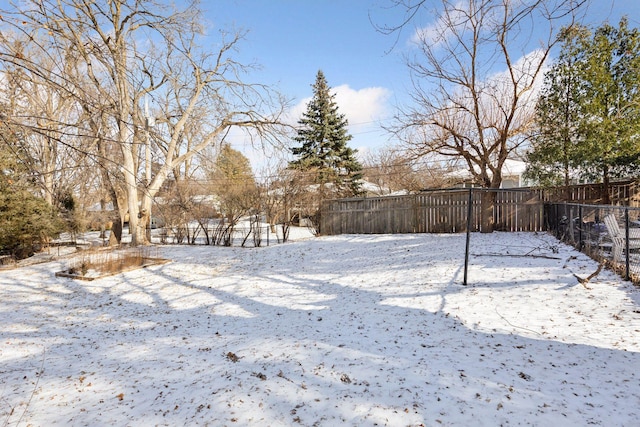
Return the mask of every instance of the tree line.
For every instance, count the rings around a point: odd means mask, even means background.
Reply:
[[[2,65],[1,96],[3,175],[3,231],[8,240],[21,241],[32,249],[64,228],[75,232],[83,226],[75,213],[95,202],[112,217],[100,219],[112,225],[111,237],[119,244],[123,225],[128,222],[132,245],[148,243],[152,213],[159,210],[166,220],[178,223],[216,214],[233,225],[241,215],[269,207],[273,221],[284,220],[279,212],[299,203],[288,201],[297,194],[290,187],[317,185],[329,189],[329,181],[348,180],[355,195],[357,180],[349,177],[360,167],[347,143],[346,120],[340,116],[324,77],[318,79],[316,98],[326,106],[320,121],[339,120],[330,125],[337,133],[319,137],[322,150],[315,155],[323,160],[285,169],[298,172],[289,178],[285,172],[266,188],[255,183],[247,159],[225,142],[230,131],[241,129],[258,144],[280,145],[291,136],[291,127],[281,119],[289,103],[271,87],[249,80],[254,64],[243,64],[234,57],[245,34],[221,31],[214,51],[203,48],[203,17],[196,0],[178,9],[168,3],[137,0],[116,0],[103,2],[35,0],[20,3],[1,13],[0,61]],[[217,183],[216,189],[205,189],[218,198],[218,213],[195,201],[191,183],[204,179]],[[30,219],[29,226],[39,231],[33,233],[14,221],[28,206],[14,202],[18,184],[22,195],[29,193],[30,211],[41,215]],[[16,253],[10,243],[2,243],[2,250]],[[324,195],[337,194],[335,186]],[[306,139],[302,129],[298,141]],[[274,191],[274,187],[285,187],[285,191]],[[300,126],[314,126],[311,121]]]
[[[617,27],[607,23],[593,30],[581,25],[564,28],[560,35],[562,45],[558,59],[545,76],[545,83],[536,107],[536,128],[528,156],[528,175],[544,185],[569,185],[579,179],[589,181],[600,180],[606,189],[612,178],[636,176],[640,160],[640,34],[637,28],[630,28],[627,18],[623,18]],[[605,203],[609,203],[608,191],[605,195]]]
[[[14,138],[4,138],[4,149],[13,151],[33,176],[33,183],[52,207],[63,194],[101,192],[103,205],[106,201],[114,207],[112,222],[118,226],[128,221],[133,245],[148,243],[147,228],[154,198],[169,178],[177,184],[194,174],[196,156],[212,145],[221,145],[232,128],[246,129],[252,137],[268,142],[277,139],[282,131],[280,119],[286,104],[270,87],[245,80],[253,64],[242,64],[233,57],[244,33],[221,31],[214,50],[203,49],[203,21],[198,2],[189,2],[179,9],[168,3],[133,0],[94,1],[76,0],[61,2],[50,0],[34,0],[19,3],[1,14],[0,57],[3,75],[3,113],[5,125],[13,129]]]
[[[376,28],[391,35],[417,26],[405,60],[414,84],[410,91],[413,103],[397,107],[394,125],[387,128],[397,144],[362,163],[349,145],[348,121],[340,111],[322,70],[312,85],[313,97],[296,125],[284,120],[290,102],[273,88],[249,79],[255,64],[243,64],[235,58],[245,33],[220,30],[215,49],[203,49],[204,21],[197,0],[177,8],[169,3],[140,0],[67,0],[28,0],[0,13],[0,87],[2,210],[1,250],[10,251],[18,236],[38,243],[65,229],[73,231],[84,227],[80,213],[96,202],[110,216],[100,221],[112,224],[114,243],[119,243],[123,225],[128,223],[133,245],[149,243],[149,229],[155,212],[175,226],[197,220],[203,225],[213,217],[233,227],[240,217],[263,212],[273,226],[303,217],[316,221],[322,199],[361,196],[364,179],[392,189],[416,190],[447,185],[446,172],[464,167],[481,187],[500,188],[506,159],[523,157],[529,163],[528,175],[544,185],[567,184],[576,177],[608,179],[633,173],[638,161],[638,35],[623,18],[617,28],[607,24],[593,30],[580,24],[580,14],[588,4],[587,0],[518,2],[506,0],[424,1],[389,0],[393,6],[406,10],[404,21]],[[286,147],[287,156],[257,181],[248,160],[228,143],[229,133],[243,131],[257,146]],[[482,229],[491,230],[493,193],[485,193]],[[521,41],[522,29],[536,26],[536,48],[526,51]],[[35,212],[27,223],[36,230],[14,222],[18,212]],[[418,27],[425,14],[435,22],[427,29]],[[199,196],[216,196],[216,208]],[[554,61],[551,53],[558,47],[560,53]],[[15,202],[18,193],[24,205]]]

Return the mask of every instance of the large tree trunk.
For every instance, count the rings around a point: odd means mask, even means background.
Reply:
[[[146,241],[145,228],[140,229],[140,223],[144,221],[139,221],[139,215],[140,211],[139,202],[137,180],[137,168],[134,161],[133,154],[128,148],[126,143],[121,142],[122,151],[124,159],[124,171],[125,185],[127,197],[127,204],[129,215],[129,232],[131,236],[131,246],[143,245]]]
[[[481,201],[481,212],[480,231],[483,233],[492,233],[494,228],[494,209],[496,198],[497,193],[494,191],[483,191]]]
[[[44,195],[44,200],[50,205],[54,205],[54,179],[53,172],[49,170],[45,170],[43,175]]]
[[[126,209],[123,209],[123,205],[118,198],[118,193],[109,173],[106,163],[99,161],[98,166],[100,170],[101,181],[103,190],[107,193],[113,207],[113,211],[110,216],[110,220],[112,224],[109,240],[109,246],[117,246],[121,244],[123,226],[126,214]],[[99,155],[103,159],[107,159],[107,151],[103,140],[99,138],[97,140],[97,147]],[[99,134],[97,126],[92,126],[92,130],[97,135]],[[93,121],[91,124],[94,125]]]
[[[142,196],[138,221],[138,235],[143,236],[143,240],[140,240],[140,243],[149,244],[151,243],[150,229],[152,197],[147,193]]]
[[[145,243],[145,234],[139,232],[139,220],[138,216],[139,210],[137,190],[137,186],[135,184],[135,176],[125,172],[125,177],[127,192],[129,219],[129,232],[131,236],[131,245],[136,246]]]
[[[491,233],[494,231],[495,221],[495,208],[497,197],[497,190],[501,187],[502,181],[502,174],[501,170],[503,164],[506,159],[506,154],[499,163],[499,167],[495,170],[494,170],[490,179],[485,175],[484,180],[485,184],[489,184],[487,188],[483,191],[481,201],[481,220],[480,225],[481,229],[481,233]]]
[[[113,221],[109,238],[109,243],[108,241],[109,246],[117,246],[120,244],[122,236],[122,220],[119,215],[113,218]]]

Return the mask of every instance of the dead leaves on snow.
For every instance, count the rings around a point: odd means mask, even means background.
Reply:
[[[265,381],[267,380],[267,376],[263,373],[261,372],[255,373],[257,372],[253,372],[252,375],[253,376],[258,378],[263,381]]]
[[[347,374],[342,374],[340,378],[341,382],[347,384],[351,384],[351,380]]]

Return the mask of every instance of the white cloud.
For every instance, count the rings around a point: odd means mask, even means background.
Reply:
[[[534,113],[536,101],[544,82],[544,72],[547,68],[544,49],[537,49],[517,59],[513,64],[510,72],[506,70],[496,73],[485,81],[486,91],[483,98],[488,111],[499,112],[501,105],[509,105],[513,104],[514,82],[520,98],[518,102],[520,107],[517,109],[514,124],[524,123],[528,122]],[[543,72],[537,71],[540,66]]]
[[[392,94],[391,90],[383,87],[370,87],[357,90],[345,84],[332,88],[339,113],[344,114],[349,124],[349,133],[353,136],[353,140],[348,144],[352,147],[357,149],[360,160],[374,148],[384,145],[389,137],[381,127],[379,123],[389,118],[392,111],[389,101]],[[307,104],[311,101],[312,97],[308,97],[303,99],[289,111],[287,121],[295,126],[307,108]]]
[[[476,118],[480,120],[490,141],[492,133],[498,130],[509,129],[514,136],[509,143],[517,144],[522,141],[519,136],[531,122],[535,113],[536,101],[544,80],[544,72],[547,66],[545,52],[538,48],[521,57],[511,64],[511,70],[503,69],[493,73],[476,82],[473,93],[469,87],[460,85],[450,87],[446,95],[441,94],[443,102],[429,112],[471,138],[477,138]],[[425,133],[424,138],[447,137],[449,133],[440,126],[428,126],[419,130]],[[478,108],[479,117],[471,112]]]
[[[338,111],[347,117],[352,133],[354,128],[369,125],[386,117],[389,113],[389,108],[388,101],[391,95],[391,91],[382,87],[372,87],[356,90],[345,84],[332,88],[332,91],[335,95],[335,100],[338,106]],[[290,122],[295,123],[301,118],[302,114],[306,111],[307,105],[312,98],[309,97],[302,100],[289,111]]]
[[[355,90],[345,84],[331,89],[338,107],[339,113],[344,114],[349,123],[349,133],[354,137],[349,145],[363,153],[367,152],[370,146],[380,146],[387,136],[381,136],[384,132],[380,127],[379,122],[387,118],[391,112],[389,102],[391,91],[382,87],[372,87]],[[251,162],[254,172],[260,176],[268,165],[280,162],[283,157],[287,159],[290,154],[289,150],[280,151],[276,148],[267,146],[263,147],[258,140],[253,142],[247,132],[240,129],[233,128],[229,133],[225,141],[231,143],[234,149],[241,151]],[[307,108],[307,104],[313,98],[309,97],[302,100],[290,109],[285,119],[290,124],[295,126]],[[285,140],[284,143],[292,143]]]
[[[469,10],[470,4],[461,1],[454,4],[447,4],[444,10],[440,11],[432,11],[438,19],[429,25],[416,29],[409,41],[410,44],[436,47],[444,43],[456,34],[461,34],[468,29],[469,21],[469,17],[473,15]]]
[[[372,87],[359,90],[355,90],[346,85],[342,85],[334,88],[336,99],[339,109],[347,118],[350,124],[355,125],[364,124],[381,119],[388,113],[387,103],[391,94],[390,90],[380,87]]]
[[[435,23],[430,25],[416,29],[413,34],[409,41],[410,44],[417,45],[425,44],[428,45],[436,45],[442,43],[444,34],[443,34],[438,25],[440,23]]]

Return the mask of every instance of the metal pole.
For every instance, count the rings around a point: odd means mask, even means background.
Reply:
[[[472,217],[473,212],[472,208],[473,194],[473,187],[469,188],[468,207],[467,223],[466,242],[465,257],[464,274],[463,285],[467,286],[469,256],[470,240]]]
[[[579,212],[578,233],[578,250],[582,252],[583,246],[583,235],[582,230],[584,225],[583,216],[583,206],[579,204]]]
[[[625,262],[626,266],[625,273],[625,280],[630,280],[630,267],[629,244],[629,232],[630,234],[629,227],[629,212],[628,208],[625,208],[624,214],[625,224]]]

